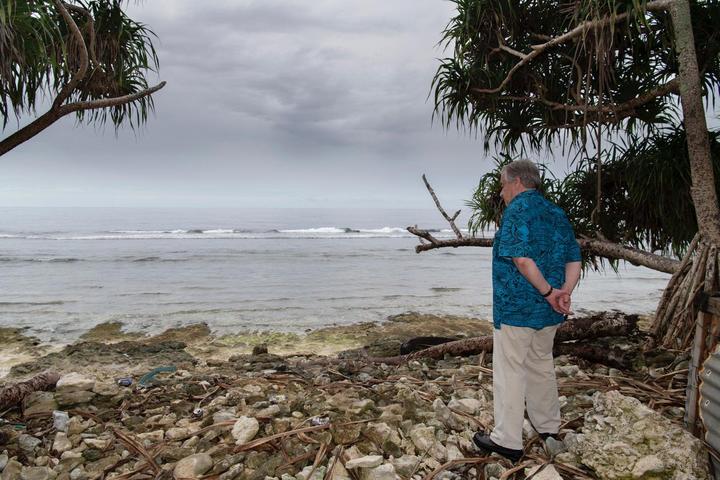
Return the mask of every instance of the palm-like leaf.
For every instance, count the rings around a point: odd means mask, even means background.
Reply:
[[[0,0],[0,112],[5,127],[10,116],[34,113],[41,95],[53,97],[70,79],[77,70],[80,58],[77,42],[53,2],[48,0]],[[69,101],[81,101],[102,99],[136,93],[148,88],[147,74],[158,68],[158,59],[152,42],[154,35],[146,26],[129,18],[122,9],[124,2],[119,0],[74,0],[70,5],[85,10],[87,14],[78,9],[70,9],[70,14],[82,33],[87,46],[92,45],[90,67],[87,75],[70,96]],[[116,127],[125,122],[134,127],[144,122],[153,107],[152,96],[145,96],[132,102],[105,109],[76,112],[80,121],[103,123],[110,120]]]

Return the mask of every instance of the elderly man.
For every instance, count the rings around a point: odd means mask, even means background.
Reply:
[[[540,173],[535,164],[527,160],[519,160],[506,165],[501,174],[502,194],[506,207],[500,227],[495,236],[493,248],[493,297],[494,307],[493,372],[494,413],[495,427],[491,433],[477,432],[473,440],[480,449],[500,454],[515,462],[523,456],[522,434],[525,408],[533,426],[544,440],[558,433],[560,422],[559,402],[552,353],[554,337],[558,326],[570,312],[570,296],[580,277],[581,265],[580,250],[567,217],[561,209],[543,197],[537,189],[541,184]]]

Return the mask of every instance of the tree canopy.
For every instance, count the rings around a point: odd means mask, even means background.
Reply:
[[[445,127],[458,126],[481,134],[486,150],[493,146],[505,153],[496,159],[497,168],[482,178],[470,204],[473,210],[470,227],[473,232],[498,222],[503,206],[498,197],[500,168],[514,155],[543,153],[540,158],[547,158],[560,149],[575,152],[574,169],[564,180],[547,176],[544,181],[546,194],[566,210],[579,236],[681,256],[698,230],[691,191],[691,169],[679,99],[679,68],[675,31],[668,8],[671,1],[592,0],[564,3],[556,1],[454,0],[456,12],[443,33],[442,41],[454,54],[442,60],[433,81],[435,113]],[[720,2],[696,1],[690,3],[702,94],[710,105],[720,89]],[[711,133],[711,147],[717,190],[720,171],[720,135]],[[597,264],[600,256],[589,250],[585,258]]]
[[[493,144],[509,150],[552,148],[561,140],[570,140],[577,145],[588,140],[586,127],[601,122],[607,134],[631,132],[647,133],[658,126],[679,123],[678,68],[674,30],[667,8],[669,1],[605,0],[584,0],[568,3],[552,0],[530,1],[491,0],[451,0],[456,6],[456,14],[447,25],[440,43],[452,49],[453,56],[442,60],[433,82],[436,113],[446,126],[457,125],[479,130],[486,140],[486,147]],[[712,99],[720,87],[720,1],[693,1],[691,7],[694,36],[704,95]]]
[[[126,123],[134,128],[144,123],[153,107],[152,93],[163,87],[164,83],[150,87],[147,74],[158,70],[158,58],[153,44],[154,34],[148,27],[128,17],[123,9],[126,2],[119,0],[0,0],[0,112],[3,130],[7,128],[10,118],[36,114],[44,99],[53,100],[49,111],[36,121],[33,129],[27,130],[21,137],[33,136],[64,115],[75,113],[78,121],[97,124],[109,121],[116,127]],[[0,155],[28,138],[17,137],[22,130],[0,142]]]

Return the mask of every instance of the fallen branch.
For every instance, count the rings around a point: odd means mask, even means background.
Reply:
[[[680,261],[631,247],[625,246],[602,239],[578,238],[577,241],[581,249],[591,254],[600,256],[610,259],[624,260],[634,265],[643,266],[666,273],[674,274],[681,266]],[[417,245],[415,249],[417,253],[440,248],[455,248],[467,246],[480,247],[492,247],[494,238],[463,237],[456,231],[456,239],[437,239],[429,231],[421,229],[416,226],[409,226],[407,231],[421,239],[421,244]],[[459,211],[451,219],[441,205],[424,174],[423,179],[439,210],[449,223],[453,230],[458,230],[454,223]],[[425,244],[422,240],[429,242]]]
[[[21,403],[26,396],[31,393],[37,391],[50,390],[55,386],[60,377],[59,373],[51,372],[44,372],[26,381],[17,383],[3,388],[0,392],[0,411],[7,409]]]
[[[627,336],[637,331],[637,316],[630,315],[611,318],[598,319],[594,317],[570,320],[561,324],[556,333],[555,341],[559,342],[597,338],[608,336]],[[392,357],[368,357],[367,360],[375,363],[400,364],[420,358],[441,359],[446,355],[455,356],[465,356],[479,354],[484,351],[492,353],[493,345],[493,336],[487,336],[477,337],[450,342],[435,346],[409,354]]]

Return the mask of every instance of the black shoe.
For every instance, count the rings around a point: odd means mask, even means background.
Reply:
[[[540,433],[538,432],[539,437],[544,441],[545,441],[549,438],[551,438],[556,441],[560,441],[558,434],[554,433]]]
[[[476,432],[473,437],[473,441],[479,449],[491,452],[497,453],[509,459],[514,463],[521,459],[524,454],[523,450],[510,449],[497,444],[491,439],[489,435],[484,432]]]

